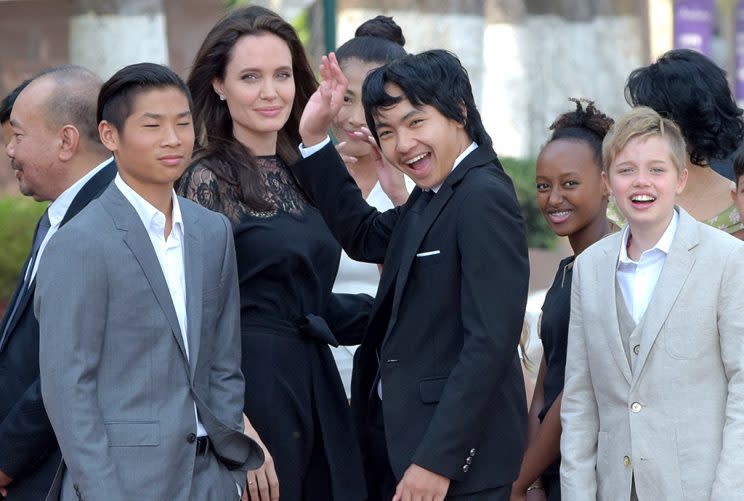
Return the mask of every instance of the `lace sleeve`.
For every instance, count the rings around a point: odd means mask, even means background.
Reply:
[[[241,216],[240,205],[235,196],[231,197],[226,183],[220,181],[214,172],[203,164],[196,164],[187,171],[178,189],[178,194],[193,201],[210,210],[224,214],[234,226],[239,223]]]

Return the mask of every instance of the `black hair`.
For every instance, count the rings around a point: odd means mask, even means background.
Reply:
[[[3,124],[9,121],[13,105],[16,99],[20,93],[31,81],[31,79],[26,79],[8,94],[0,103],[0,124]]]
[[[362,99],[366,120],[375,139],[379,143],[374,117],[377,115],[378,109],[393,106],[402,100],[404,96],[390,96],[385,89],[386,84],[391,83],[400,87],[406,99],[414,106],[430,105],[447,118],[462,124],[470,138],[480,146],[491,146],[492,140],[486,131],[476,106],[467,72],[455,55],[445,50],[437,49],[416,54],[407,55],[369,72],[363,84]]]
[[[165,66],[153,63],[139,63],[127,66],[118,71],[107,81],[102,86],[98,97],[97,116],[98,123],[104,119],[120,131],[123,127],[124,123],[131,113],[136,97],[146,91],[171,87],[179,90],[187,97],[190,109],[193,108],[189,89],[181,78],[172,70]]]
[[[601,171],[602,165],[602,144],[604,138],[615,121],[597,109],[593,101],[585,99],[569,98],[577,106],[574,111],[561,114],[548,128],[553,131],[548,143],[558,140],[572,140],[583,141],[592,149],[597,166]],[[581,104],[586,102],[586,107]]]
[[[401,29],[391,17],[379,15],[374,18],[366,21],[358,27],[355,33],[355,37],[342,44],[335,52],[337,59],[342,67],[347,60],[355,59],[367,63],[375,63],[384,64],[404,56],[408,53],[404,50],[405,40]]]
[[[626,100],[633,106],[647,106],[677,123],[683,133],[691,163],[706,166],[711,159],[725,159],[743,142],[744,134],[743,111],[738,107],[733,97],[726,78],[726,73],[708,58],[698,52],[686,49],[676,49],[667,52],[651,65],[634,70],[630,75],[625,87]]]
[[[221,19],[209,32],[196,55],[187,82],[194,98],[194,123],[197,135],[197,149],[192,165],[203,163],[219,178],[238,192],[242,203],[255,211],[267,211],[273,209],[273,203],[267,200],[259,166],[254,154],[233,136],[233,121],[226,103],[220,100],[212,85],[213,80],[224,80],[227,66],[231,59],[233,46],[244,36],[269,33],[278,37],[286,43],[291,53],[295,95],[289,118],[278,132],[276,150],[277,156],[287,164],[292,164],[300,157],[298,147],[301,142],[299,131],[300,118],[307,102],[318,86],[300,39],[292,25],[271,10],[258,6],[250,6],[234,10]],[[177,183],[183,182],[184,176]]]
[[[744,174],[744,146],[741,146],[737,151],[734,157],[733,164],[734,180],[738,189],[740,185],[740,179]]]

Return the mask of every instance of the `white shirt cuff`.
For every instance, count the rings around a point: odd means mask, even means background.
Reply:
[[[319,151],[324,147],[330,142],[330,137],[326,135],[326,138],[318,144],[308,147],[301,143],[299,147],[300,152],[303,158],[306,158]]]

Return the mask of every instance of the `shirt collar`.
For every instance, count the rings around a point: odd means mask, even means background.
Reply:
[[[668,254],[678,225],[679,217],[678,211],[675,209],[671,220],[665,231],[657,242],[652,248],[647,250],[642,253],[641,258],[647,253],[657,250],[662,252],[666,255]],[[628,224],[623,230],[620,250],[619,263],[624,264],[633,264],[638,263],[630,258],[627,253],[627,246],[630,233],[630,226]]]
[[[162,238],[164,234],[164,229],[165,215],[141,196],[126,183],[117,172],[117,174],[114,181],[117,187],[134,208],[148,232],[157,234]],[[172,226],[173,231],[170,236],[180,237],[183,232],[183,221],[179,203],[175,191],[173,191]]]
[[[472,142],[459,156],[455,159],[454,164],[450,172],[450,175],[459,164],[466,157],[473,151],[478,148],[478,144],[476,142]],[[440,184],[430,189],[436,194],[441,187],[443,183]]]
[[[48,207],[48,214],[50,222],[50,227],[58,227],[78,193],[86,183],[109,163],[113,159],[109,158],[102,162],[92,169],[81,178],[59,195]]]

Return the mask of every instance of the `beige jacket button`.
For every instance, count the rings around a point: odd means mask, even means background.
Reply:
[[[623,460],[623,463],[626,467],[631,465],[631,458],[630,460],[629,456],[625,456]]]
[[[638,355],[640,350],[640,346],[639,345],[635,345],[633,348],[633,353],[636,355]]]
[[[637,402],[633,402],[631,405],[631,411],[635,413],[641,412],[642,406],[641,404]]]

